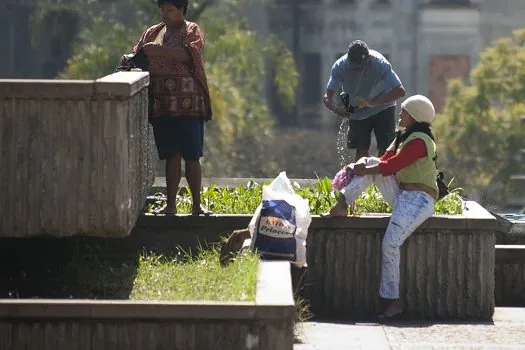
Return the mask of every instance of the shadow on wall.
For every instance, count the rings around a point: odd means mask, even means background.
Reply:
[[[129,299],[138,270],[140,256],[152,254],[170,259],[179,259],[186,253],[194,255],[198,253],[199,247],[205,247],[210,243],[218,242],[221,236],[231,233],[231,226],[212,228],[205,232],[197,228],[187,228],[182,231],[174,230],[172,226],[165,229],[155,226],[150,228],[152,222],[157,222],[158,218],[151,216],[138,220],[136,227],[129,236],[117,238],[81,237],[56,238],[48,236],[42,236],[26,238],[0,238],[0,298],[103,299]],[[246,218],[245,227],[250,219]]]
[[[27,239],[9,238],[2,238],[0,246],[0,298],[58,298],[69,299],[127,299],[132,289],[138,266],[138,251],[114,255],[104,254],[104,245],[108,240],[93,238],[66,238],[36,237]]]

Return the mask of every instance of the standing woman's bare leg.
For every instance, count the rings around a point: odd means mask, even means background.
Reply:
[[[166,161],[165,171],[167,191],[167,205],[163,212],[163,213],[172,215],[177,213],[176,201],[177,193],[178,193],[181,176],[181,157],[180,153],[176,154],[176,155],[168,157]]]

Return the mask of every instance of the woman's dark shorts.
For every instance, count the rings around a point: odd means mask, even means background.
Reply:
[[[165,160],[180,153],[182,158],[187,161],[198,161],[203,155],[204,118],[190,116],[186,117],[164,116],[150,118],[153,129],[155,141],[160,160]]]
[[[383,151],[387,149],[393,141],[395,137],[396,117],[395,106],[386,109],[368,118],[360,120],[350,120],[347,145],[351,149],[369,149],[371,144],[371,134],[373,130],[376,137],[378,150]]]

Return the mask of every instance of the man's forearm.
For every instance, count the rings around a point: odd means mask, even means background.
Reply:
[[[376,105],[380,105],[388,103],[393,102],[405,96],[405,90],[403,86],[401,85],[391,90],[390,92],[383,96],[378,98],[374,99],[374,104]]]
[[[333,99],[334,94],[335,96],[335,91],[331,90],[327,90],[323,99],[323,101],[326,107],[333,112],[337,114],[343,112],[344,112],[344,108],[339,107],[334,104]]]
[[[326,99],[324,102],[325,106],[330,110],[335,112],[335,111],[339,109],[339,107],[338,107],[334,104],[332,99]]]
[[[336,114],[341,116],[347,113],[347,112],[345,109],[345,108],[338,106],[335,105],[332,100],[328,100],[326,101],[325,102],[325,106],[330,110]]]

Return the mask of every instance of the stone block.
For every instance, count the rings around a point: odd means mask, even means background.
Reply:
[[[149,73],[137,72],[115,73],[96,81],[45,80],[0,80],[0,192],[0,237],[25,237],[45,234],[59,237],[81,235],[116,237],[128,235],[137,220],[149,189],[153,183],[154,142],[147,118],[147,91],[149,80]]]
[[[26,299],[0,300],[0,349],[39,349],[45,350],[66,349],[70,350],[93,349],[101,350],[120,349],[139,350],[148,349],[273,350],[292,350],[294,339],[295,305],[293,300],[289,262],[261,262],[258,278],[255,302],[164,301],[84,300],[30,300]]]

